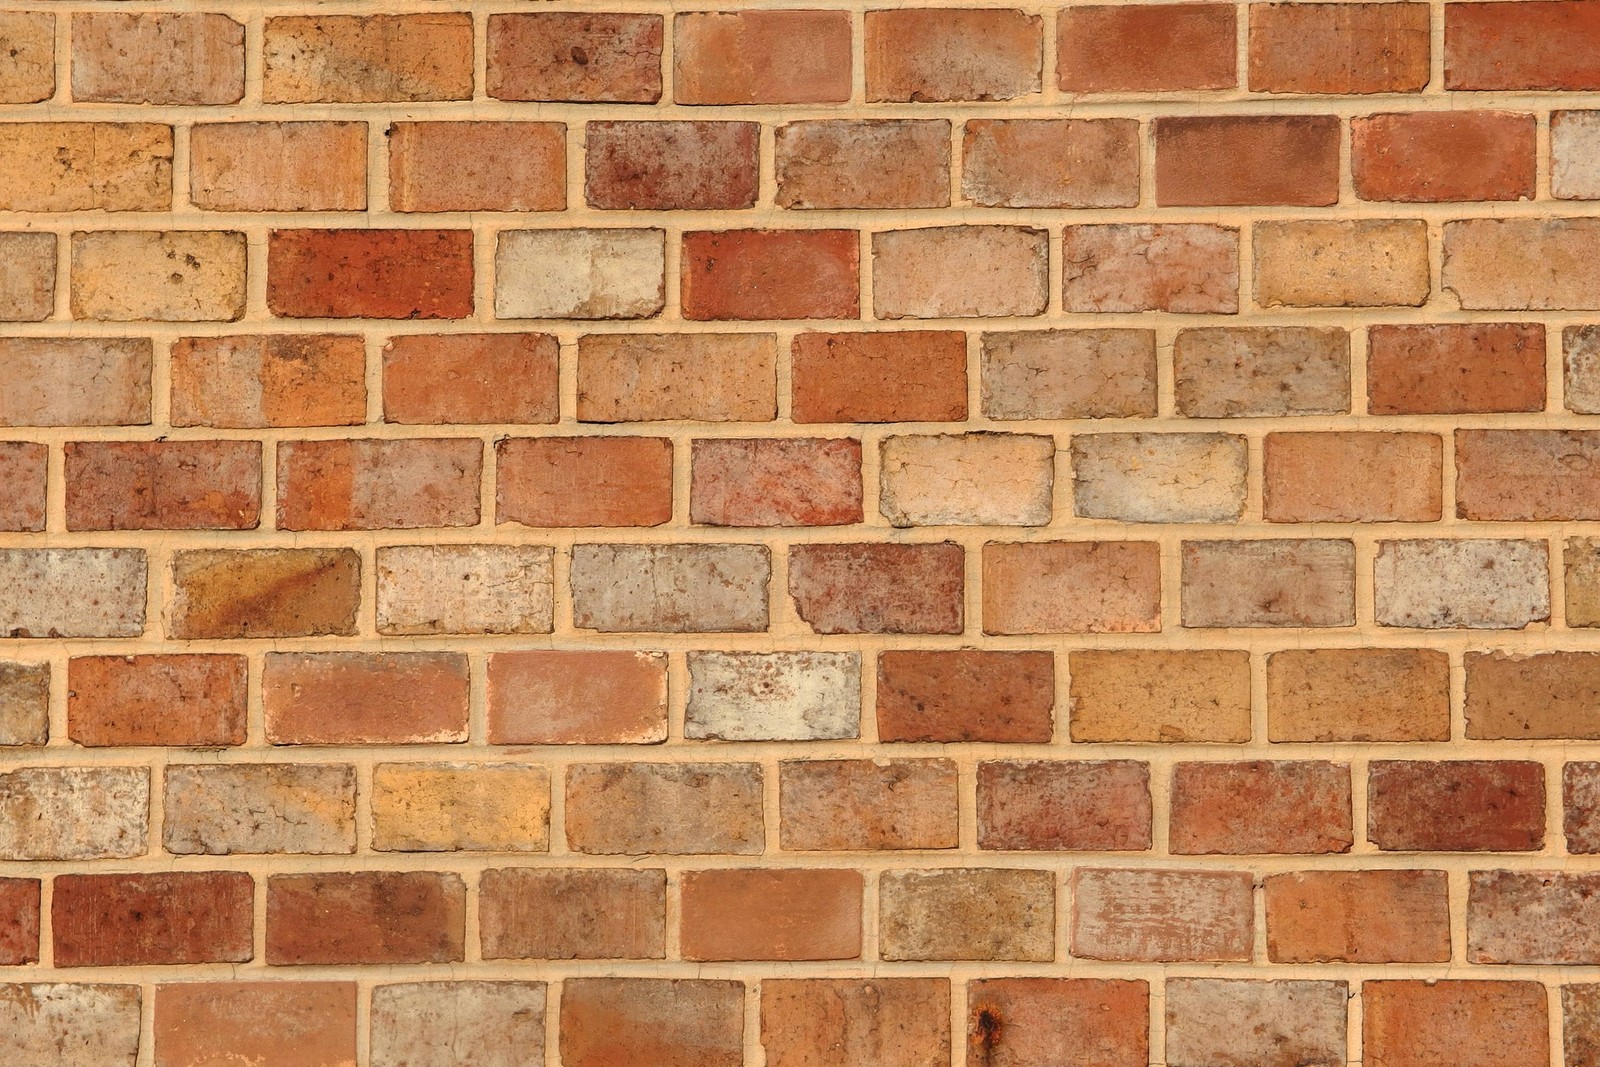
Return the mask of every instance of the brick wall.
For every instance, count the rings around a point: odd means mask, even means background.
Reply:
[[[0,13],[0,971],[0,1054],[29,1067],[822,1067],[1330,1067],[1595,1067],[1600,1061],[1600,358],[1600,2],[826,5],[673,10],[651,0],[10,2]]]

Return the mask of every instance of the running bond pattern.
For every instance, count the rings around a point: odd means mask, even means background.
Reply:
[[[1419,3],[828,4],[665,7],[650,0],[12,2],[0,14],[0,958],[0,1054],[29,1067],[621,1067],[1142,1067],[1596,1067],[1600,1059],[1600,379],[1600,0]]]

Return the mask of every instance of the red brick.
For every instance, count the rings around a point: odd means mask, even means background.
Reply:
[[[468,673],[466,654],[444,652],[330,653],[271,653],[266,656],[261,689],[268,741],[273,744],[323,744],[327,745],[429,743],[465,741],[467,735]]]
[[[853,230],[732,230],[686,232],[683,237],[682,294],[683,315],[690,320],[852,318],[860,316],[858,234]]]
[[[842,103],[849,99],[851,88],[851,18],[846,11],[757,11],[681,13],[674,18],[674,84],[677,104],[757,104]]]
[[[244,336],[183,338],[174,343],[171,354],[171,419],[174,426],[203,426],[224,428],[300,427],[358,425],[366,421],[365,346],[360,335],[250,335]]]
[[[552,334],[434,334],[392,337],[383,349],[383,397],[385,422],[408,424],[549,424],[558,421],[558,340]]]
[[[1367,870],[1363,871],[1315,871],[1270,875],[1264,881],[1268,959],[1278,963],[1352,962],[1365,964],[1449,962],[1451,951],[1451,928],[1447,874],[1443,871]]]
[[[1081,867],[1072,872],[1071,946],[1074,957],[1135,962],[1245,961],[1252,959],[1254,923],[1252,877],[1248,872],[1221,870],[1112,869]]]
[[[1160,553],[1154,541],[988,543],[983,550],[983,629],[991,634],[1159,632],[1160,628]]]
[[[327,15],[266,18],[263,34],[264,65],[262,94],[266,103],[424,101],[469,100],[473,87],[473,23],[469,12],[444,12],[408,15]]]
[[[1139,204],[1138,122],[1130,119],[971,119],[964,126],[962,196],[982,207],[1130,207]]]
[[[490,14],[487,29],[487,92],[494,99],[521,101],[654,103],[661,98],[664,22],[661,15],[570,12]]]
[[[868,102],[916,102],[1014,99],[1041,91],[1042,43],[1041,18],[1015,10],[903,9],[868,11],[865,21],[866,94]]]
[[[1232,4],[1211,3],[1071,6],[1060,11],[1057,22],[1058,87],[1068,93],[1163,92],[1235,88],[1237,81],[1235,8]]]
[[[665,957],[666,923],[666,874],[665,870],[502,868],[483,871],[480,892],[480,926],[484,959],[660,959]]]
[[[1371,201],[1432,202],[1485,201],[1532,199],[1535,193],[1535,115],[1500,111],[1447,111],[1372,115],[1351,119],[1353,180],[1357,197]]]
[[[762,768],[757,764],[703,763],[576,764],[568,769],[565,800],[567,843],[573,851],[595,855],[760,854],[763,846]]]
[[[1455,431],[1456,511],[1459,518],[1496,521],[1589,520],[1600,518],[1600,476],[1593,467],[1600,454],[1600,433],[1580,430],[1528,430],[1459,430]]]
[[[1131,760],[1074,761],[1062,760],[1013,760],[984,762],[978,764],[977,791],[978,848],[988,850],[1059,851],[1142,851],[1151,847],[1152,811],[1148,764]]]
[[[1338,201],[1340,122],[1334,115],[1173,117],[1154,119],[1156,201],[1161,206],[1285,205],[1298,206],[1327,206]]]
[[[1430,55],[1430,6],[1425,3],[1259,3],[1249,5],[1249,89],[1258,92],[1344,95],[1420,91],[1428,84]]]
[[[1207,224],[1170,224],[1068,225],[1063,233],[1063,308],[1070,312],[1115,312],[1236,313],[1239,300],[1239,230]]]
[[[301,1067],[342,1067],[355,1062],[358,994],[356,982],[207,981],[156,986],[154,1020],[155,1063],[163,1067],[200,1067],[220,1063],[293,1063]]]
[[[1600,763],[1588,761],[1567,762],[1563,768],[1563,829],[1569,853],[1588,855],[1600,853]]]
[[[469,122],[397,122],[389,127],[390,209],[402,212],[479,211],[560,211],[566,207],[565,126],[557,122]]]
[[[1600,5],[1587,0],[1525,0],[1517,3],[1450,3],[1445,5],[1445,88],[1472,90],[1600,90]]]
[[[738,1067],[743,1061],[744,986],[742,982],[704,979],[572,978],[564,981],[560,1012],[560,1056],[563,1067],[619,1067],[624,1064],[650,1064],[654,1067]]]
[[[243,656],[198,654],[73,657],[68,664],[68,736],[85,747],[118,746],[225,746],[245,743],[247,663]]]
[[[671,519],[673,446],[667,438],[605,436],[585,437],[507,438],[497,442],[496,522],[514,522],[537,527],[644,527],[661,525]]]
[[[266,905],[266,962],[273,965],[446,963],[464,960],[466,889],[460,877],[454,873],[361,871],[269,876]]]
[[[1227,763],[1180,762],[1173,769],[1169,850],[1174,854],[1229,854],[1340,853],[1349,851],[1353,842],[1350,764],[1309,761],[1258,761]]]
[[[948,120],[883,119],[801,120],[776,127],[776,205],[788,208],[943,208],[950,205],[951,126]]]
[[[792,851],[863,851],[893,849],[949,849],[957,846],[957,772],[954,762],[942,759],[914,760],[841,759],[837,760],[787,760],[780,763],[779,800],[781,848]]]
[[[587,334],[579,339],[577,416],[580,422],[683,421],[770,421],[776,417],[776,337],[770,334]]]
[[[665,653],[620,650],[568,651],[528,650],[490,653],[488,664],[488,739],[491,744],[572,744],[655,743],[666,739],[667,662]]]
[[[0,531],[35,532],[44,530],[46,519],[47,462],[49,450],[46,445],[28,442],[0,442]]]
[[[71,91],[74,102],[112,102],[165,105],[217,105],[238,103],[243,98],[245,78],[245,27],[226,15],[206,13],[126,13],[99,11],[71,15]]]
[[[482,463],[482,443],[476,438],[455,439],[281,441],[277,459],[278,528],[286,530],[330,530],[397,529],[476,525],[479,520],[479,485]]]
[[[1600,961],[1600,875],[1579,872],[1490,870],[1470,872],[1467,910],[1468,962],[1486,964],[1592,965]]]
[[[473,313],[473,237],[469,230],[272,230],[268,236],[268,306],[275,316],[290,318],[465,318]]]
[[[252,935],[254,883],[250,875],[238,872],[192,872],[145,874],[61,874],[54,879],[51,912],[54,964],[58,967],[103,966],[148,966],[251,961],[254,952]]]
[[[761,984],[761,1039],[768,1067],[919,1067],[949,1063],[951,1042],[949,1015],[950,984],[947,978],[889,978],[855,979],[765,979]]]
[[[685,960],[853,960],[861,955],[863,874],[854,870],[741,870],[685,871],[681,881],[680,942]]]
[[[76,442],[65,445],[66,521],[70,530],[252,529],[259,525],[262,475],[260,443],[250,441],[159,441],[155,442]]]
[[[966,337],[960,332],[932,331],[896,331],[868,333],[800,333],[793,341],[791,360],[792,418],[797,423],[960,421],[967,417]]]
[[[1025,1067],[1046,1063],[1081,1063],[1089,1067],[1142,1067],[1149,1062],[1149,990],[1144,980],[1029,978],[989,978],[969,981],[967,989],[967,1062],[992,1067]]]
[[[221,211],[364,211],[367,207],[367,125],[363,122],[260,122],[196,124],[190,131],[190,201],[201,209]]]
[[[1368,980],[1362,985],[1363,1063],[1367,1067],[1428,1067],[1447,1063],[1455,1067],[1549,1067],[1548,994],[1543,984],[1531,981],[1425,980]]]
[[[589,122],[586,127],[585,196],[590,207],[621,210],[710,210],[753,207],[759,191],[759,124],[743,122],[614,122]]]
[[[1309,432],[1305,433],[1270,433],[1264,438],[1264,517],[1270,522],[1434,522],[1442,516],[1442,441],[1436,434],[1418,433]]]
[[[1511,761],[1433,761],[1375,760],[1369,766],[1368,803],[1368,838],[1385,851],[1513,852],[1538,850],[1543,847],[1545,818],[1544,767],[1539,763]]]
[[[690,522],[721,526],[814,526],[851,524],[862,521],[861,441],[846,439],[698,439],[693,442],[690,505]]]
[[[788,588],[798,615],[817,633],[961,633],[963,626],[964,549],[956,543],[946,542],[929,544],[798,544],[790,547]]]
[[[877,706],[878,733],[881,741],[988,742],[1050,742],[1053,728],[1054,678],[1053,656],[1048,652],[1016,652],[983,650],[899,651],[885,650],[878,659]]]
[[[1376,415],[1540,411],[1545,405],[1545,330],[1539,323],[1375,325],[1368,330],[1368,410]]]
[[[16,966],[39,961],[41,884],[38,879],[22,878],[0,878],[0,966]]]

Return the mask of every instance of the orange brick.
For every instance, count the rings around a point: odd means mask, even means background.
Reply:
[[[470,99],[473,86],[473,28],[471,15],[465,12],[406,15],[337,15],[269,17],[265,22],[263,99],[269,103],[427,101]]]
[[[1160,630],[1160,547],[1153,542],[1077,542],[989,543],[983,551],[983,632],[995,634],[1156,632]]]
[[[607,14],[580,12],[491,13],[487,27],[487,93],[496,99],[524,101],[653,103],[660,99],[662,88],[663,17],[655,14]]]
[[[964,123],[962,195],[976,205],[996,207],[1060,207],[1081,208],[1137,206],[1139,199],[1138,123],[1130,119],[973,119]]]
[[[1445,88],[1453,90],[1525,90],[1530,89],[1585,90],[1600,89],[1600,65],[1595,62],[1596,48],[1600,46],[1600,7],[1582,0],[1527,0],[1519,5],[1451,3],[1445,6]]]
[[[1144,980],[1063,979],[1055,978],[986,978],[967,983],[968,1062],[1001,1067],[1017,1067],[1050,1062],[1070,1062],[1079,1058],[1098,1067],[1142,1067],[1149,1062],[1149,990]]]
[[[44,321],[54,314],[57,268],[56,238],[54,234],[41,232],[0,232],[0,321]],[[4,33],[2,16],[0,16],[0,36]]]
[[[1451,942],[1447,876],[1442,870],[1367,870],[1363,871],[1312,871],[1268,876],[1264,881],[1268,958],[1278,963],[1442,963],[1450,960]]]
[[[143,874],[60,874],[54,879],[51,918],[54,963],[56,967],[121,966],[248,962],[253,958],[252,921],[254,882],[248,873],[221,871]]]
[[[180,322],[240,320],[246,311],[246,236],[240,231],[112,231],[75,231],[70,238],[70,301],[72,317],[79,320]]]
[[[402,212],[471,211],[559,211],[565,208],[565,125],[553,122],[472,122],[398,122],[389,127],[390,208]]]
[[[877,705],[878,734],[881,741],[985,742],[1046,743],[1052,739],[1054,693],[1054,667],[1052,653],[979,650],[919,651],[883,651],[878,658]]]
[[[1600,657],[1590,652],[1554,651],[1523,655],[1498,651],[1466,653],[1465,733],[1467,737],[1500,740],[1561,739],[1586,739],[1600,737],[1600,725],[1593,720],[1593,694],[1600,681]]]
[[[1022,226],[946,226],[876,232],[872,236],[873,314],[882,319],[1029,316],[1042,314],[1047,308],[1048,234],[1044,230]]]
[[[190,200],[201,209],[224,211],[361,211],[367,208],[367,125],[363,122],[248,122],[194,125],[190,134]]]
[[[483,872],[480,893],[480,926],[484,959],[660,959],[665,957],[666,921],[666,872],[662,870],[499,868]]]
[[[246,662],[243,656],[195,654],[72,657],[68,669],[68,737],[86,747],[119,746],[222,746],[243,744],[246,739]]]
[[[1014,99],[1041,91],[1042,19],[1014,10],[903,9],[869,11],[866,18],[866,89],[868,102],[916,102]]]
[[[1275,742],[1396,741],[1444,741],[1449,739],[1450,686],[1448,656],[1440,650],[1359,648],[1355,649],[1288,649],[1267,656],[1267,703],[1269,739]]]
[[[173,132],[171,126],[146,123],[30,122],[0,124],[0,209],[16,211],[167,211],[172,205]]]
[[[466,654],[438,652],[349,653],[270,653],[266,656],[262,681],[262,696],[268,740],[274,744],[388,744],[457,742],[467,740],[468,671]]]
[[[225,15],[205,13],[153,13],[131,14],[103,11],[71,15],[71,85],[73,101],[171,105],[214,105],[238,103],[243,98],[245,77],[244,26]]]
[[[1174,651],[1164,650],[1083,650],[1070,653],[1071,739],[1080,742],[1243,742],[1251,739],[1249,654],[1241,651],[1215,650]]]
[[[674,71],[675,101],[680,104],[799,104],[842,103],[850,98],[852,23],[845,11],[751,11],[677,14],[674,19]],[[806,47],[794,47],[802,39]]]
[[[1430,7],[1425,3],[1256,3],[1249,8],[1249,89],[1259,92],[1345,95],[1421,91],[1429,81]]]
[[[622,210],[708,210],[748,208],[755,204],[759,182],[759,124],[742,122],[678,122],[589,122],[586,127],[585,197],[591,207]]]
[[[684,316],[690,320],[855,318],[860,314],[858,236],[854,230],[732,230],[686,232],[683,237],[682,300]]]
[[[738,1067],[743,1061],[743,1007],[745,988],[742,982],[707,979],[575,978],[564,981],[560,1012],[560,1054],[563,1067],[611,1067],[622,1064],[650,1064],[654,1067]]]
[[[1073,955],[1081,958],[1136,962],[1247,961],[1252,958],[1254,921],[1252,877],[1248,872],[1213,870],[1113,869],[1082,867],[1073,870],[1071,892],[1074,903],[1070,934]]]
[[[1368,408],[1372,414],[1445,414],[1542,410],[1545,402],[1545,328],[1539,323],[1504,323],[1494,324],[1376,325],[1368,330]]]
[[[48,446],[29,442],[0,442],[0,531],[37,532],[45,529]]]
[[[1130,760],[1012,760],[983,762],[978,765],[977,790],[978,848],[988,850],[1065,851],[1143,851],[1152,845],[1152,812],[1148,764]]]
[[[1058,87],[1068,93],[1168,92],[1233,88],[1237,83],[1235,7],[1229,4],[1211,3],[1074,6],[1061,10],[1057,19]]]
[[[475,438],[458,439],[350,440],[280,442],[278,454],[278,528],[288,530],[393,529],[476,525],[479,520],[479,484],[482,462],[482,443]]]
[[[957,846],[957,770],[950,760],[840,760],[786,760],[779,764],[780,841],[782,849],[796,851],[852,851],[892,849],[949,849]]]
[[[396,336],[383,348],[383,395],[385,420],[392,423],[431,425],[442,424],[550,424],[559,420],[558,382],[559,342],[552,334],[492,334]]]
[[[467,230],[272,230],[268,237],[268,306],[274,315],[286,318],[465,318],[473,312],[473,237]]]
[[[690,519],[695,523],[724,526],[799,526],[852,524],[862,521],[861,442],[847,439],[696,439],[692,444]]]
[[[1180,762],[1173,769],[1169,849],[1174,854],[1230,854],[1337,853],[1349,851],[1353,842],[1350,764],[1315,761],[1252,761],[1231,763]]]
[[[55,15],[44,13],[12,11],[0,16],[0,47],[4,48],[10,62],[0,77],[0,102],[11,104],[33,103],[49,99],[55,92]]]
[[[1535,115],[1497,111],[1449,111],[1373,115],[1351,119],[1353,180],[1357,196],[1366,201],[1440,202],[1533,199],[1535,181]]]
[[[623,335],[587,334],[579,339],[577,416],[580,422],[685,421],[771,421],[776,415],[776,337],[770,334]]]
[[[1264,445],[1264,517],[1270,522],[1433,522],[1442,518],[1442,443],[1438,435],[1419,433],[1308,432],[1304,433],[1268,433]]]
[[[761,984],[761,1041],[769,1067],[912,1067],[950,1062],[949,981],[944,978],[888,978],[860,979],[765,979]]]
[[[76,442],[65,445],[66,521],[71,530],[252,529],[259,524],[262,474],[260,443],[243,441],[160,441],[152,442]]]
[[[1414,1067],[1447,1062],[1460,1067],[1545,1067],[1549,1064],[1548,1007],[1546,986],[1530,981],[1460,980],[1380,980],[1363,982],[1363,1063],[1372,1067]]]
[[[1547,310],[1594,308],[1600,301],[1580,265],[1589,261],[1600,246],[1600,220],[1581,218],[1465,219],[1444,223],[1442,287],[1455,295],[1463,309]]]
[[[198,549],[175,552],[172,567],[172,596],[167,634],[174,639],[316,636],[330,634],[354,636],[360,600],[361,556],[353,549]]]
[[[274,875],[268,878],[266,908],[266,963],[274,965],[447,963],[464,959],[466,888],[460,876],[452,873],[364,871]]]
[[[606,651],[530,651],[492,652],[488,664],[488,737],[491,744],[570,744],[653,743],[666,740],[667,654],[659,652]]]
[[[789,592],[799,616],[817,633],[961,633],[963,626],[964,549],[951,541],[931,544],[796,544],[789,549]]]
[[[760,854],[763,850],[762,767],[752,763],[637,763],[579,764],[568,768],[566,787],[566,821],[568,845],[576,852],[600,855]]]
[[[1283,205],[1324,207],[1338,201],[1340,121],[1335,116],[1295,115],[1291,116],[1234,116],[1157,118],[1154,122],[1156,197],[1159,206]]]
[[[360,335],[303,335],[298,334],[182,338],[172,345],[170,417],[174,426],[204,426],[222,428],[300,427],[358,425],[366,421],[365,346]]]
[[[1457,517],[1478,520],[1584,520],[1600,517],[1600,505],[1595,497],[1600,484],[1592,468],[1600,445],[1600,435],[1583,430],[1456,430],[1455,441]]]
[[[681,949],[686,960],[836,960],[857,958],[861,955],[863,875],[856,870],[777,870],[739,869],[684,872],[681,885]]]
[[[866,333],[801,333],[794,338],[791,357],[792,418],[797,423],[963,421],[967,414],[966,339],[960,332],[926,331],[899,331]]]
[[[293,1062],[304,1067],[338,1067],[355,1061],[358,988],[354,982],[255,982],[211,981],[158,985],[155,992],[154,1027],[156,1062],[165,1067],[204,1067],[225,1056],[242,1062]]]
[[[661,525],[671,519],[673,446],[667,438],[607,436],[585,437],[506,438],[497,442],[496,521],[540,527],[644,527]]]
[[[919,208],[950,206],[951,123],[947,120],[884,119],[807,120],[782,124],[776,128],[776,204],[789,208]]]

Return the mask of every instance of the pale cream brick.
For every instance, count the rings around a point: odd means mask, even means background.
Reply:
[[[663,308],[665,295],[665,236],[661,230],[575,229],[506,231],[500,234],[495,259],[495,315],[500,318],[634,319],[655,316]]]
[[[243,233],[228,231],[105,231],[73,233],[71,244],[71,301],[73,318],[112,321],[234,321],[242,317],[245,307],[246,241]]]
[[[1112,519],[1133,522],[1231,522],[1240,519],[1246,498],[1247,446],[1243,436],[1220,434],[1111,433],[1073,436],[1074,510],[1079,517]]]
[[[372,993],[372,1067],[516,1067],[543,1062],[546,995],[544,983],[532,981],[434,981],[377,986]]]
[[[1202,979],[1171,979],[1166,983],[1167,1063],[1170,1067],[1210,1067],[1217,1064],[1344,1064],[1346,1056],[1348,987],[1344,981],[1245,981]]]
[[[1380,542],[1374,569],[1377,621],[1380,625],[1427,628],[1485,628],[1518,629],[1550,618],[1548,545],[1542,541],[1486,539],[1421,539]]]
[[[0,637],[68,638],[77,637],[133,637],[143,634],[145,622],[147,564],[143,549],[82,548],[78,549],[0,549]]]
[[[0,661],[0,746],[42,745],[47,741],[49,728],[48,718],[51,670],[48,663],[32,663]]]
[[[173,854],[350,854],[356,850],[356,778],[353,766],[339,764],[170,765],[165,772],[163,846]]]
[[[843,739],[859,737],[861,708],[861,662],[859,653],[801,652],[689,652],[690,687],[686,714],[685,737],[734,741]]]
[[[1045,526],[1051,519],[1055,452],[1055,438],[1042,435],[977,433],[960,435],[890,436],[881,443],[880,512],[896,527],[940,524]]]
[[[132,984],[0,984],[0,1046],[19,1067],[133,1067],[138,1057],[140,1032],[140,987]]]
[[[469,545],[393,546],[377,550],[377,628],[382,634],[465,634],[550,633],[553,627],[553,548],[534,546]]]
[[[656,545],[582,544],[573,547],[571,578],[575,626],[607,632],[640,631],[677,632],[745,632],[766,630],[768,622],[768,586],[771,574],[771,550],[763,545],[731,544]]]
[[[373,848],[382,851],[546,851],[549,846],[550,773],[546,767],[518,764],[410,764],[388,763],[374,769],[372,798]]]
[[[146,854],[150,788],[150,771],[143,767],[36,767],[19,769],[0,776],[0,860],[76,860],[102,858],[130,858]]]

